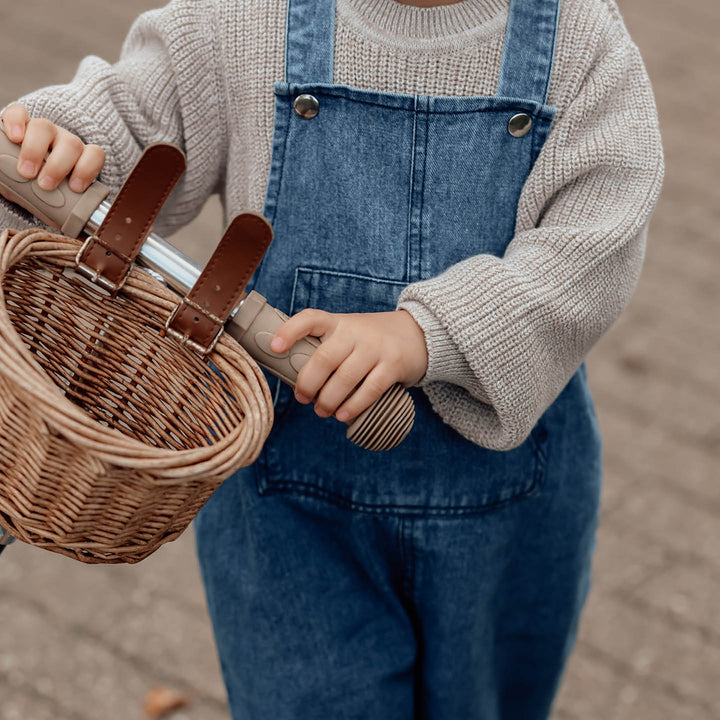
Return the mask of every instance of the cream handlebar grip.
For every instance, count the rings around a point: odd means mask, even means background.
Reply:
[[[269,305],[264,297],[253,290],[244,300],[225,330],[244,347],[257,363],[289,385],[294,388],[298,373],[321,343],[317,338],[307,337],[298,341],[287,352],[275,353],[270,348],[270,344],[277,330],[288,318],[284,313]],[[371,450],[386,450],[395,447],[407,436],[414,423],[414,404],[408,392],[401,385],[396,384],[388,390],[369,408],[348,424],[347,437],[358,446]]]
[[[243,301],[235,315],[226,327],[226,331],[237,340],[260,365],[294,389],[298,373],[320,344],[320,339],[308,337],[299,340],[288,352],[276,353],[270,349],[270,344],[276,332],[288,318],[284,313],[268,304],[263,296],[253,291]]]
[[[93,182],[84,193],[75,193],[69,187],[67,178],[62,181],[56,190],[48,191],[43,190],[35,179],[29,180],[18,173],[17,168],[20,146],[9,140],[0,127],[0,193],[9,200],[19,205],[50,226],[60,229],[63,234],[72,237],[79,237],[92,214],[109,193],[109,188],[97,181]]]

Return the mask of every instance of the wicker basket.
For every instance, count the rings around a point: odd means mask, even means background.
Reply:
[[[272,425],[272,404],[267,384],[257,365],[233,339],[223,335],[211,354],[204,360],[159,334],[179,297],[143,270],[132,269],[121,295],[113,298],[72,270],[81,241],[39,230],[8,231],[0,234],[0,523],[20,540],[90,563],[138,562],[162,544],[179,536],[225,477],[256,459]]]

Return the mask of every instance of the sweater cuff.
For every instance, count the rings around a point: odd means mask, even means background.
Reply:
[[[10,202],[3,197],[0,197],[0,232],[6,228],[11,228],[18,231],[21,231],[32,228],[46,228],[52,232],[58,232],[57,228],[52,228],[46,225],[40,220],[18,206]]]
[[[459,350],[446,328],[430,310],[420,302],[408,299],[400,301],[397,306],[398,310],[405,310],[411,314],[423,331],[426,341],[428,356],[428,367],[426,373],[416,385],[423,386],[433,382],[444,382],[454,384],[468,389],[472,388],[473,394],[477,395],[477,380],[465,357]]]

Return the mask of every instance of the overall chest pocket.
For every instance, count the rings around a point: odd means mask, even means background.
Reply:
[[[432,409],[424,393],[416,388],[410,389],[416,405],[416,424],[403,443],[391,451],[377,453],[359,449],[345,438],[345,427],[335,420],[317,418],[312,407],[297,404],[288,388],[282,388],[277,405],[276,422],[257,467],[258,489],[261,494],[276,492],[310,494],[347,507],[374,512],[398,511],[416,514],[461,514],[481,512],[533,493],[541,486],[545,471],[545,446],[547,434],[543,425],[539,423],[524,444],[509,452],[498,452],[482,448],[468,441],[443,422]],[[295,271],[291,312],[296,313],[308,306],[331,312],[375,312],[393,310],[405,282],[376,278],[341,271],[301,267]]]

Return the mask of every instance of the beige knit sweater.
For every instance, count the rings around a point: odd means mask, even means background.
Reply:
[[[646,223],[659,195],[663,172],[663,159],[653,95],[640,55],[629,37],[613,0],[563,0],[549,102],[559,110],[552,130],[520,197],[514,238],[503,258],[478,254],[450,268],[439,277],[407,286],[398,304],[412,313],[426,334],[430,364],[421,384],[441,417],[470,440],[495,450],[518,446],[571,377],[595,342],[620,314],[635,288],[643,259]],[[162,140],[176,143],[186,151],[189,168],[157,228],[166,233],[192,220],[211,193],[221,192],[228,218],[245,209],[261,212],[269,170],[273,122],[273,82],[283,79],[286,0],[173,0],[167,7],[141,15],[126,40],[120,61],[112,65],[94,56],[84,60],[71,84],[41,90],[21,100],[35,117],[46,117],[104,148],[109,159],[100,179],[117,188],[147,143]],[[336,0],[335,82],[365,89],[436,95],[492,95],[496,93],[509,0],[464,0],[456,4],[423,9],[387,0]],[[0,227],[26,225],[27,218],[0,207]]]

